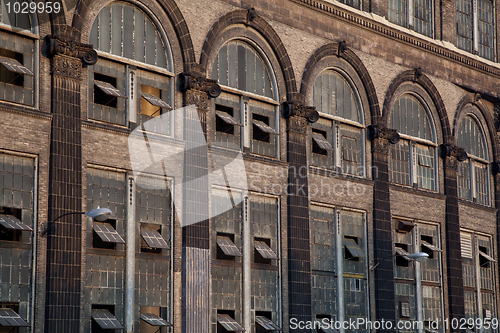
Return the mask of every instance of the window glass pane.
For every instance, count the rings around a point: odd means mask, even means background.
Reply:
[[[0,22],[13,27],[20,28],[26,30],[32,30],[31,25],[31,21],[30,14],[19,12],[21,13],[15,13],[14,6],[15,1],[9,1],[7,0],[5,1],[1,0],[0,17]],[[7,9],[7,3],[11,4],[10,5],[10,13]],[[21,4],[23,2],[17,2]],[[30,2],[32,1],[27,1]]]
[[[274,253],[279,254],[277,239],[278,205],[277,199],[252,195],[249,198],[250,204],[249,211],[253,242],[257,238],[266,240],[267,245],[272,249]],[[251,268],[252,299],[254,300],[254,307],[255,311],[264,311],[271,312],[271,319],[276,323],[278,312],[278,271],[274,270]]]
[[[483,159],[487,159],[486,145],[485,142],[484,135],[481,129],[475,119],[470,116],[466,116],[462,121],[458,129],[457,138],[458,136],[457,142],[458,146],[464,148],[469,155]],[[468,105],[467,109],[471,111],[472,107]]]
[[[472,0],[457,0],[456,3],[457,12],[456,10],[457,30],[457,47],[466,51],[472,52],[473,48],[473,9]]]
[[[487,205],[489,204],[488,187],[488,169],[486,164],[475,162],[474,166],[476,186],[476,202]]]
[[[121,2],[115,2],[102,9],[95,20],[99,23],[94,25],[90,34],[95,41],[96,35],[100,45],[94,45],[98,50],[142,62],[163,67],[169,65],[166,60],[166,50],[160,34],[152,20],[143,12],[138,8],[129,4]]]
[[[391,181],[394,183],[404,185],[411,185],[410,175],[409,154],[409,141],[405,140],[401,140],[396,144],[391,146]]]
[[[271,82],[270,70],[264,61],[256,51],[249,45],[242,41],[234,40],[229,42],[221,48],[214,64],[214,67],[218,67],[218,74],[213,70],[212,79],[218,79],[220,84],[259,95],[268,97],[274,99],[274,94]]]
[[[494,35],[494,9],[493,1],[489,0],[478,0],[477,4],[478,26],[478,41],[479,47],[478,51],[480,56],[490,60],[494,61]]]
[[[407,17],[408,5],[407,0],[389,0],[388,3],[388,17],[389,21],[398,25],[405,27],[407,27]]]
[[[336,269],[335,261],[336,259],[336,247],[334,225],[334,211],[330,208],[316,206],[312,206],[311,213],[312,217],[311,240],[311,269],[315,271],[321,271],[334,273]]]
[[[435,190],[435,183],[434,160],[434,153],[435,149],[432,147],[417,145],[417,157],[416,155],[417,163],[417,179],[418,187],[430,190]]]
[[[254,100],[250,100],[249,105],[251,132],[251,144],[250,148],[252,153],[271,157],[275,157],[277,152],[278,135],[270,133],[266,133],[253,124],[254,120],[262,121],[272,129],[277,130],[277,127],[275,106],[265,103],[259,102]]]
[[[432,124],[430,116],[416,97],[405,93],[396,100],[391,114],[390,127],[395,129],[400,133],[434,142],[435,142],[435,138],[433,137],[431,124]]]
[[[414,8],[413,7],[414,23],[414,30],[427,36],[431,38],[433,33],[432,28],[432,10],[433,8],[431,0],[413,0],[413,4]]]
[[[331,70],[326,70],[316,78],[313,88],[311,101],[318,111],[324,113],[359,122],[360,106],[350,83],[338,72]]]
[[[152,104],[145,98],[138,95],[136,108],[137,112],[138,125],[144,125],[145,130],[163,134],[170,135],[171,131],[171,114],[168,108]],[[171,105],[170,100],[170,86],[171,78],[162,75],[154,74],[150,72],[142,71],[137,71],[137,86],[138,91],[156,96],[159,100]]]
[[[333,164],[334,152],[332,151],[321,149],[316,143],[315,145],[314,139],[311,138],[312,149],[311,160],[311,164],[318,167],[325,168],[332,168]],[[328,119],[321,118],[315,123],[311,124],[312,128],[312,133],[319,133],[330,143],[332,147],[336,147],[333,141],[333,122]]]
[[[340,2],[352,7],[359,9],[360,9],[360,4],[361,4],[360,0],[340,0]]]
[[[341,215],[342,241],[344,242],[343,251],[343,270],[344,274],[343,278],[344,296],[344,312],[345,320],[355,320],[360,317],[365,317],[367,313],[367,290],[365,276],[366,278],[366,255],[364,231],[364,217],[362,213],[342,210]],[[347,240],[353,242],[358,246],[365,255],[364,257],[351,258],[345,245]],[[350,331],[346,330],[346,332],[365,332],[361,330]]]
[[[363,160],[362,152],[361,147],[361,129],[346,125],[342,125],[338,127],[341,135],[340,143],[342,166],[342,173],[345,173],[353,175],[362,176],[364,171],[362,166]]]
[[[459,197],[464,199],[471,200],[471,196],[470,175],[470,163],[468,159],[467,161],[461,162],[458,163],[458,191]]]
[[[240,150],[240,134],[241,130],[239,126],[231,125],[226,123],[218,116],[215,113],[221,111],[227,114],[233,118],[242,125],[240,114],[240,97],[235,95],[222,92],[214,101],[215,107],[214,118],[215,124],[213,135],[213,144],[231,149]]]

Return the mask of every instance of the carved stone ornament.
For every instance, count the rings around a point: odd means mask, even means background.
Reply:
[[[315,107],[310,106],[306,106],[296,101],[289,101],[284,103],[284,117],[289,118],[293,116],[303,117],[310,123],[316,123],[319,119],[319,113],[315,109]]]
[[[467,160],[468,156],[466,152],[463,148],[457,146],[452,142],[448,142],[440,145],[440,153],[441,157],[445,159],[445,168],[457,171],[458,169],[458,163],[462,162]]]
[[[248,9],[247,13],[246,22],[247,25],[254,20],[257,16],[256,10],[253,6],[252,8]]]
[[[210,98],[217,98],[221,92],[221,88],[217,81],[217,80],[208,79],[200,76],[193,73],[187,73],[185,72],[180,74],[181,84],[181,89],[184,93],[189,90],[196,90],[207,93]]]
[[[376,139],[386,140],[391,144],[395,144],[399,142],[400,141],[400,137],[396,130],[383,127],[379,125],[371,125],[369,126],[368,127],[369,135],[369,139],[373,141]]]
[[[52,73],[56,74],[77,79],[81,79],[82,70],[81,61],[75,58],[66,56],[54,56],[52,63]]]
[[[184,94],[184,105],[187,106],[191,105],[195,105],[199,110],[208,111],[210,110],[210,103],[207,95],[205,92],[197,90],[187,90]]]
[[[308,131],[307,121],[306,118],[298,116],[292,116],[287,119],[287,128],[289,132],[292,132],[300,134],[307,135]]]
[[[347,44],[345,40],[338,43],[338,55],[342,54],[343,53],[347,50]]]
[[[98,55],[91,45],[81,43],[60,37],[58,36],[50,35],[47,36],[48,50],[49,57],[53,57],[57,55],[63,55],[80,59],[84,64],[88,65],[92,65],[96,63],[98,59]]]
[[[415,69],[414,68],[414,73],[413,82],[416,82],[423,74],[423,73],[420,67],[419,67]]]

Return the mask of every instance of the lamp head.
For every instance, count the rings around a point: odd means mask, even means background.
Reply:
[[[417,252],[415,253],[406,255],[408,258],[422,263],[422,262],[426,261],[429,257],[429,256],[427,253],[423,252]]]
[[[93,210],[85,212],[85,215],[92,218],[96,221],[101,222],[105,221],[111,216],[112,212],[110,209],[106,208],[98,208]]]

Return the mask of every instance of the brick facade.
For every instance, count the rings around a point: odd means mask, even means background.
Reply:
[[[412,315],[403,314],[397,272],[402,263],[393,257],[402,244],[395,241],[395,217],[418,226],[426,223],[438,229],[440,252],[431,253],[440,260],[439,296],[433,297],[445,318],[463,318],[468,312],[464,292],[473,290],[466,280],[462,231],[476,236],[475,259],[499,258],[499,145],[497,130],[500,66],[457,48],[456,2],[434,3],[433,39],[388,22],[388,1],[361,0],[360,10],[336,1],[286,0],[259,1],[147,0],[132,3],[146,18],[141,28],[161,31],[156,43],[136,35],[134,54],[144,52],[142,60],[130,59],[101,50],[102,44],[112,43],[116,33],[112,28],[95,46],[87,43],[104,29],[92,30],[94,20],[103,8],[115,16],[109,5],[87,0],[78,2],[66,1],[66,15],[40,16],[32,33],[8,27],[0,14],[0,31],[25,41],[34,49],[32,103],[13,98],[0,99],[0,155],[25,157],[36,161],[33,187],[33,217],[23,214],[21,221],[33,226],[32,238],[0,239],[0,250],[18,248],[31,253],[32,260],[23,264],[33,287],[19,299],[4,297],[4,290],[17,290],[15,280],[2,279],[0,305],[13,306],[31,326],[18,332],[88,332],[97,328],[92,311],[108,309],[129,332],[148,331],[139,313],[153,311],[173,325],[169,332],[218,332],[223,329],[217,315],[229,315],[248,331],[258,326],[256,317],[269,319],[286,332],[294,332],[291,320],[344,319],[364,313],[361,304],[367,304],[367,317],[372,320],[416,320],[425,309],[422,300],[408,306]],[[155,202],[136,199],[130,180],[135,178],[130,139],[132,131],[143,133],[153,143],[183,149],[183,171],[179,177],[168,174],[155,175],[186,186],[174,190],[168,205],[172,215],[159,228],[170,249],[143,254],[142,224],[140,209],[154,213]],[[245,203],[230,203],[241,210],[241,227],[232,240],[241,253],[242,259],[213,256],[221,247],[213,233],[211,189],[231,188],[230,179],[247,178],[233,189],[240,195],[275,199],[278,217],[265,222],[263,201],[251,202],[254,216],[245,217]],[[460,196],[460,164],[458,141],[460,124],[471,106],[485,142],[485,157],[479,159],[468,150],[471,163],[486,167],[484,179],[468,177],[469,185],[484,182],[490,203],[482,204]],[[397,98],[413,95],[429,118],[431,140],[398,131],[403,142],[408,142],[408,177],[416,180],[410,185],[396,183],[394,169],[397,146],[390,128]],[[107,75],[92,69],[98,53],[101,64],[123,64],[124,96],[113,95],[125,106],[125,122],[105,121],[86,111],[98,101],[96,81],[118,86],[111,70]],[[117,215],[111,224],[120,236],[135,243],[95,249],[93,224],[79,215],[69,215],[53,225],[46,238],[39,235],[49,222],[65,213],[89,211],[88,202],[108,203]],[[176,109],[186,106],[182,114],[157,105],[162,116],[172,113],[169,135],[149,135],[129,119],[132,100],[142,107],[147,91]],[[338,73],[352,93],[352,110],[360,112],[356,121],[336,113],[350,101],[336,90],[329,96],[319,96],[316,80],[327,71]],[[328,248],[313,228],[312,206],[321,207],[337,234]],[[498,262],[481,262],[492,268],[492,290],[478,284],[478,292],[494,296],[495,305],[485,309],[498,316],[500,307]],[[153,80],[169,79],[168,97],[143,81],[130,90],[129,73],[137,69]],[[234,167],[217,180],[217,156],[233,156],[240,148],[246,175]],[[226,67],[228,85],[212,81],[220,68],[213,64],[225,54],[228,65],[253,60],[234,74]],[[229,292],[225,301],[220,273],[229,267],[235,268],[234,288],[243,292],[235,301]],[[320,303],[317,275],[336,281],[331,303]],[[331,252],[332,268],[313,265],[312,245]],[[228,136],[238,134],[235,151],[223,146],[213,138],[218,130]],[[124,192],[115,191],[117,177],[91,178],[94,169],[123,177]],[[424,168],[431,167],[434,189],[419,188]],[[346,164],[361,164],[362,174],[337,173]],[[364,291],[367,298],[358,303],[338,297]],[[3,191],[19,186],[0,170]],[[218,54],[230,39],[242,42],[233,51]],[[314,155],[334,163],[329,168],[312,164]],[[0,55],[21,51],[7,41]],[[163,47],[168,61],[164,68],[156,65]],[[414,288],[437,286],[418,277]],[[2,268],[17,269],[9,263],[15,255],[2,258]],[[277,255],[278,259],[261,258],[263,247]],[[429,236],[424,236],[413,244],[423,251]],[[15,211],[18,207],[6,200],[1,211]],[[330,113],[314,104],[319,102],[334,105]],[[110,198],[90,198],[98,188]],[[495,0],[494,18],[500,18],[500,1]],[[18,83],[12,89],[30,90],[29,85]],[[220,101],[221,90],[231,107]],[[221,296],[215,309],[212,295]],[[359,221],[364,236],[355,233]],[[162,156],[162,151],[154,151],[152,159]],[[418,272],[421,265],[409,262]]]

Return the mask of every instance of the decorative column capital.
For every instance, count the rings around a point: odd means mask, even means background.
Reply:
[[[390,129],[377,124],[368,126],[368,137],[371,142],[372,140],[372,147],[373,151],[388,154],[389,150],[390,144],[397,144],[400,140],[400,136],[395,129]]]
[[[48,55],[52,60],[52,73],[76,79],[81,79],[81,75],[82,63],[86,65],[92,65],[96,63],[98,59],[98,55],[91,45],[80,43],[66,37],[53,35],[49,35],[46,37],[48,48]]]
[[[307,124],[317,122],[319,119],[319,113],[315,109],[315,107],[310,106],[306,106],[298,100],[292,100],[284,103],[284,116],[287,120],[287,125],[288,131],[293,132],[300,134],[307,134],[308,130]]]
[[[184,93],[184,105],[188,105],[195,104],[198,109],[208,111],[210,108],[208,98],[217,98],[221,92],[221,88],[217,80],[208,79],[195,72],[184,72],[179,75],[181,91]]]
[[[445,159],[445,168],[450,169],[456,171],[458,170],[458,163],[467,160],[468,156],[467,152],[462,148],[457,146],[452,142],[447,142],[440,145],[440,153],[441,157]]]

